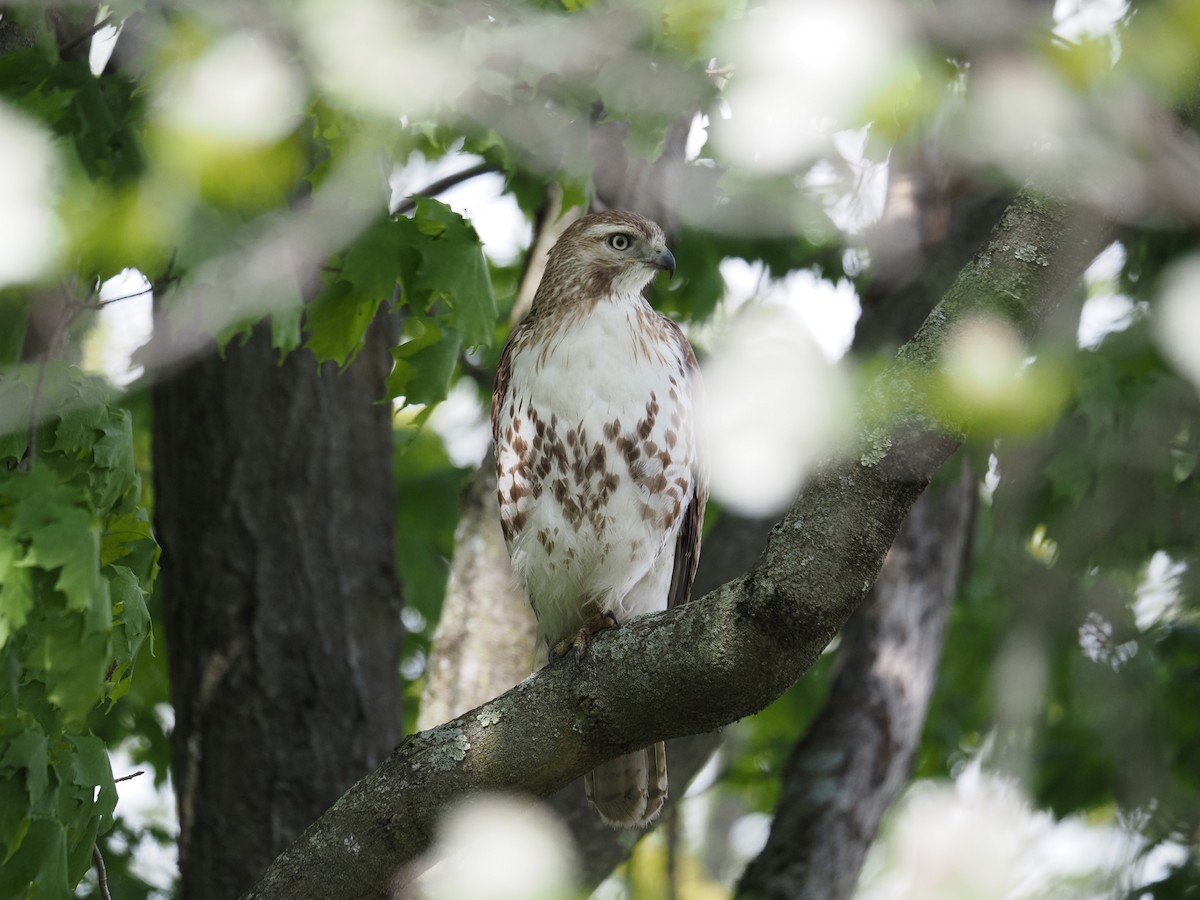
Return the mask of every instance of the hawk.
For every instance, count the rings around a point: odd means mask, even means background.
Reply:
[[[694,352],[676,323],[652,309],[641,293],[660,269],[674,274],[675,262],[659,225],[627,211],[607,211],[584,216],[567,229],[552,249],[528,316],[514,330],[501,357],[493,396],[492,421],[502,527],[509,554],[538,620],[536,653],[552,659],[572,649],[580,659],[592,634],[637,616],[687,602],[698,562],[707,484],[699,464],[696,414],[699,374]],[[601,765],[585,777],[585,796],[606,823],[615,827],[645,826],[661,811],[667,792],[665,749],[662,742]]]

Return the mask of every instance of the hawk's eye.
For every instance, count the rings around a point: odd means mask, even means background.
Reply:
[[[631,244],[630,237],[624,234],[618,233],[610,236],[608,242],[611,247],[619,252],[628,249]]]

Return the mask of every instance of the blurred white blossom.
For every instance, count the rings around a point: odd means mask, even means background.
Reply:
[[[315,60],[315,74],[319,83],[332,94],[373,113],[386,116],[415,118],[426,114],[442,104],[451,102],[472,83],[476,73],[448,36],[425,28],[407,5],[379,0],[309,0],[299,8],[301,36]]]
[[[1149,194],[1148,171],[1141,161],[1144,151],[1131,136],[1154,130],[1154,122],[1147,99],[1135,90],[1112,91],[1100,105],[1065,79],[1062,73],[1041,60],[1015,56],[995,56],[971,68],[962,116],[957,120],[956,148],[973,164],[998,166],[1017,182],[1032,180],[1040,189],[1086,199],[1118,215],[1128,215],[1145,204]]]
[[[844,278],[834,282],[823,278],[811,269],[796,270],[779,279],[771,279],[763,263],[730,257],[721,261],[719,269],[726,287],[719,314],[714,319],[735,313],[749,302],[787,309],[800,319],[827,359],[833,362],[843,357],[852,343],[861,308],[857,294],[851,281]],[[719,324],[710,329],[693,326],[692,335],[720,331]],[[706,346],[707,335],[699,339]]]
[[[994,404],[1012,390],[1025,358],[1025,351],[1020,338],[1012,327],[1002,320],[991,316],[977,316],[965,320],[953,330],[948,339],[943,362],[944,370],[958,393],[981,404]]]
[[[1153,554],[1136,589],[1133,610],[1137,627],[1144,631],[1158,624],[1170,624],[1182,614],[1181,579],[1187,568],[1187,562],[1173,560],[1165,551],[1159,550]]]
[[[1116,40],[1115,28],[1117,24],[1129,11],[1129,0],[1056,0],[1054,7],[1055,32],[1066,39],[1076,41],[1103,36],[1107,36]]]
[[[473,797],[448,811],[439,825],[438,837],[429,857],[437,861],[417,880],[417,896],[423,900],[467,900],[484,897],[490,900],[533,900],[571,896],[575,889],[577,866],[572,840],[564,825],[546,807],[499,795]]]
[[[845,438],[855,420],[855,407],[841,371],[826,360],[797,315],[790,309],[756,303],[743,308],[722,333],[704,367],[707,407],[705,419],[712,494],[730,507],[748,515],[769,515],[789,503],[818,462],[832,454]]]
[[[225,37],[195,61],[184,66],[169,79],[162,99],[164,121],[175,130],[206,135],[223,140],[260,144],[278,140],[294,128],[304,111],[305,89],[299,73],[271,40],[252,32],[240,31]]]
[[[480,400],[477,387],[471,379],[464,378],[459,380],[450,390],[447,396],[434,410],[430,416],[428,424],[441,438],[452,463],[457,466],[479,466],[488,452],[492,439],[489,412]]]
[[[726,158],[732,163],[771,172],[786,172],[823,151],[832,133],[860,123],[864,106],[885,86],[901,64],[907,49],[904,21],[892,4],[878,0],[814,0],[804,3],[770,2],[756,8],[727,32],[720,58],[735,68],[727,92],[731,120],[714,123],[715,136]]]
[[[1196,340],[1200,332],[1200,254],[1193,254],[1174,264],[1163,276],[1161,292],[1155,311],[1156,332],[1162,349],[1183,374],[1200,389],[1200,343]]]
[[[1049,813],[1034,809],[1015,780],[983,770],[977,758],[953,782],[921,781],[912,786],[894,812],[883,839],[873,847],[857,895],[858,900],[898,900],[919,897],[923,900],[1022,900],[1052,896],[1064,900],[1109,896],[1130,868],[1142,841],[1115,824],[1093,824],[1081,816],[1057,820]]]
[[[45,273],[59,251],[63,238],[61,225],[55,211],[58,158],[56,147],[48,133],[21,114],[0,103],[0,143],[4,161],[0,168],[0,286],[35,280]]]
[[[123,21],[118,25],[111,24],[112,9],[107,5],[103,4],[97,9],[94,22],[98,25],[106,19],[110,19],[110,23],[98,28],[92,38],[89,48],[89,67],[93,74],[97,76],[103,72],[107,65],[116,46],[118,38],[123,27]]]
[[[1122,666],[1137,654],[1138,646],[1137,641],[1128,641],[1117,644],[1115,640],[1115,630],[1112,623],[1093,609],[1085,618],[1078,631],[1079,646],[1085,656],[1093,662],[1107,667],[1113,671],[1119,671]]]
[[[132,355],[150,339],[152,332],[152,314],[153,296],[150,282],[140,270],[127,268],[101,285],[98,298],[104,304],[97,317],[96,327],[89,331],[85,340],[84,366],[87,370],[101,373],[120,388],[127,385],[143,374],[143,367],[133,363]]]

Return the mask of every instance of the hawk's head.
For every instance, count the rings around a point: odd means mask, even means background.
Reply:
[[[638,295],[660,269],[674,275],[675,259],[667,248],[663,231],[656,223],[634,213],[618,210],[610,210],[584,216],[567,228],[549,253],[545,272],[533,305],[557,304],[572,298],[600,298],[609,294]]]

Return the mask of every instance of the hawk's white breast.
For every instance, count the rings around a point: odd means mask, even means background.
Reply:
[[[591,600],[620,620],[666,607],[677,533],[694,485],[695,446],[691,377],[683,340],[637,294],[605,298],[590,309],[573,310],[548,326],[553,330],[513,345],[509,383],[499,409],[497,435],[498,493],[514,568],[524,584],[539,618],[539,644],[544,648],[570,635],[583,623],[582,605]]]

